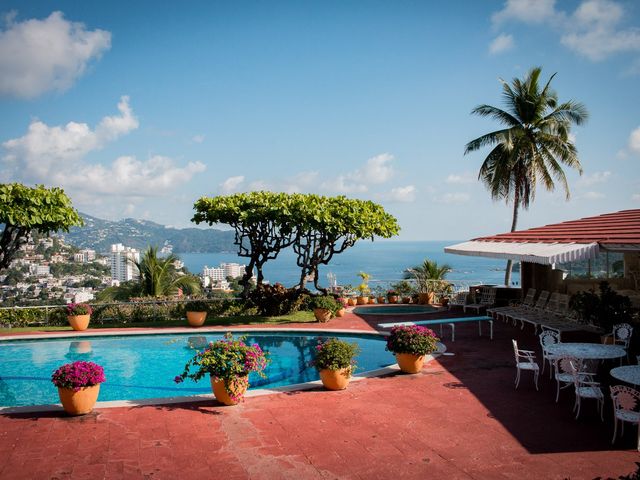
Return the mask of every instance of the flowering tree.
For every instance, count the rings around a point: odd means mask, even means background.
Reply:
[[[36,231],[44,235],[61,230],[68,232],[70,227],[84,225],[77,211],[72,207],[71,200],[59,187],[45,188],[42,184],[35,187],[28,187],[18,183],[0,184],[0,223],[3,227],[0,237],[0,270],[7,269],[20,247],[26,243],[32,231]]]

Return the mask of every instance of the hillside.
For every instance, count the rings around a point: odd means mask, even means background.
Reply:
[[[234,235],[233,231],[224,231],[211,228],[206,229],[194,228],[178,229],[164,226],[151,221],[133,219],[129,218],[118,221],[108,221],[80,213],[85,223],[84,227],[73,227],[69,233],[62,233],[66,243],[82,248],[90,248],[100,252],[109,252],[111,244],[120,243],[133,248],[143,249],[151,245],[161,248],[167,243],[172,244],[174,253],[236,252],[233,243]]]

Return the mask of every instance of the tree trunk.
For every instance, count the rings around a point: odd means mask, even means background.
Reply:
[[[319,274],[318,268],[317,264],[314,268],[314,287],[324,295],[328,294],[327,293],[327,289],[326,289],[322,287],[318,284],[319,278]]]
[[[245,268],[245,273],[242,278],[238,283],[243,286],[243,290],[241,294],[242,298],[246,299],[248,296],[250,288],[250,280],[253,274],[253,270],[255,262],[252,258],[249,263]]]
[[[515,231],[517,226],[519,205],[519,193],[516,187],[516,190],[514,200],[513,216],[512,221],[511,232]],[[513,265],[513,262],[510,258],[507,262],[505,274],[505,286],[510,286],[511,282],[512,269]]]

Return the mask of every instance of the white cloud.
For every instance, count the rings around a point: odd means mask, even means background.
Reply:
[[[236,192],[244,181],[246,177],[242,176],[234,176],[228,178],[220,184],[220,190],[223,195],[230,194]]]
[[[461,174],[451,174],[447,176],[445,182],[451,184],[471,184],[477,182],[477,177],[473,173],[469,172],[464,172]]]
[[[555,9],[555,0],[507,0],[502,10],[493,14],[492,19],[493,23],[497,25],[510,20],[514,20],[532,24],[541,23],[553,18],[558,14]]]
[[[254,181],[249,184],[248,191],[269,191],[272,189],[268,183],[269,182],[267,182],[263,180],[256,180],[258,181]]]
[[[640,154],[640,125],[639,127],[632,131],[629,137],[628,146],[629,150],[634,153],[636,154]]]
[[[583,199],[592,200],[598,200],[602,199],[606,197],[606,195],[600,192],[590,191],[589,191],[578,197]]]
[[[434,198],[435,203],[448,204],[463,204],[469,202],[471,197],[468,193],[458,192],[453,192],[447,193],[438,197]]]
[[[601,172],[595,172],[589,175],[585,175],[580,178],[577,183],[582,186],[591,186],[597,184],[606,182],[611,175],[611,171],[605,171]]]
[[[195,143],[203,143],[205,139],[205,135],[203,134],[197,134],[192,137],[192,141]]]
[[[347,175],[349,179],[368,185],[385,183],[393,177],[394,173],[393,167],[390,163],[395,159],[392,154],[384,153],[368,159],[364,167],[354,172]]]
[[[640,193],[635,193],[637,194],[632,194],[631,199],[634,201],[640,201]]]
[[[393,202],[409,203],[415,201],[416,191],[416,187],[412,185],[407,185],[409,186],[391,188],[393,189],[382,197]]]
[[[43,20],[31,19],[20,22],[14,22],[15,15],[8,15],[6,28],[0,32],[0,95],[14,96],[24,98],[32,98],[51,90],[63,91],[71,87],[78,78],[83,75],[90,61],[97,58],[111,46],[111,32],[98,29],[91,31],[86,29],[84,24],[66,20],[62,12],[56,11]]]
[[[122,96],[118,106],[121,115],[104,117],[93,131],[86,123],[70,122],[63,126],[49,126],[43,122],[36,120],[32,121],[26,134],[22,137],[5,141],[2,145],[7,153],[2,159],[8,166],[12,166],[25,177],[36,182],[45,182],[57,171],[71,168],[73,164],[81,159],[91,151],[101,148],[107,143],[137,128],[139,124],[129,105],[129,100],[128,96]]]
[[[489,54],[496,55],[513,49],[515,45],[514,40],[512,35],[508,34],[501,33],[490,43],[489,48]]]
[[[332,179],[324,181],[321,186],[321,187],[330,191],[341,193],[363,193],[368,191],[368,187],[363,184],[355,182],[346,176],[344,175],[339,175]]]

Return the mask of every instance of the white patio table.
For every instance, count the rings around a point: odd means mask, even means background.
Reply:
[[[600,360],[620,358],[626,356],[626,351],[621,346],[615,345],[610,345],[595,343],[561,343],[563,342],[546,347],[549,354],[556,356],[572,356],[581,359]]]
[[[640,385],[640,365],[631,365],[627,366],[623,366],[614,368],[610,371],[611,376],[617,379],[627,383],[636,385]]]

